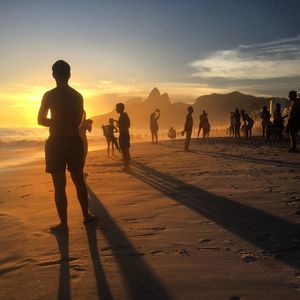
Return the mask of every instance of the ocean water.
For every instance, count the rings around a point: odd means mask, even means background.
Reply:
[[[0,128],[0,173],[12,170],[18,167],[23,166],[29,163],[44,158],[44,148],[45,142],[49,134],[48,128],[40,128]],[[100,130],[89,133],[88,131],[87,135],[89,143],[89,151],[104,149],[106,146],[106,142]]]

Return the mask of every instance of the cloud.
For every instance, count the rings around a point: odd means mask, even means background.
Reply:
[[[207,56],[194,61],[189,64],[195,71],[192,75],[193,77],[210,78],[223,78],[231,80],[257,80],[290,77],[298,77],[300,73],[299,67],[300,63],[300,35],[292,38],[282,39],[265,43],[249,45],[240,45],[234,49],[215,51]]]

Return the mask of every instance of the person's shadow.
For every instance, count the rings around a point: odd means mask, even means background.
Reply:
[[[100,230],[105,237],[109,245],[109,249],[112,253],[116,261],[123,276],[124,282],[125,282],[131,299],[162,299],[167,300],[171,298],[166,289],[151,269],[143,259],[143,253],[140,253],[129,240],[121,229],[113,219],[105,207],[97,196],[90,187],[88,187],[89,199],[89,208],[99,219],[93,223],[87,226],[87,232],[90,251],[93,262],[94,270],[98,288],[98,293],[99,299],[113,299],[102,267],[100,262],[101,252],[97,246],[97,238],[96,236],[97,230]]]
[[[164,173],[160,172],[137,161],[132,161],[130,174],[140,180],[157,190],[171,199],[184,205],[210,220],[215,222],[224,228],[261,249],[264,254],[269,255],[275,255],[284,263],[298,269],[300,268],[300,225],[289,221],[261,210],[209,192]]]
[[[69,235],[68,231],[63,231],[61,232],[57,232],[53,233],[56,239],[60,253],[60,262],[59,279],[58,290],[57,299],[60,300],[70,300],[71,298],[70,276],[70,267],[69,263],[70,259],[69,254]]]
[[[98,225],[96,222],[94,222],[87,225],[85,226],[86,230],[88,239],[89,249],[92,261],[94,272],[95,277],[97,286],[98,298],[108,300],[113,299],[111,293],[101,262],[99,251],[97,243],[97,232],[96,232]]]

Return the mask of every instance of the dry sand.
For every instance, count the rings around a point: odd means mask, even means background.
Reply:
[[[69,179],[67,190],[69,202],[69,234],[50,235],[49,226],[58,221],[53,198],[53,189],[50,176],[44,173],[44,163],[40,161],[1,174],[0,193],[0,224],[1,232],[0,255],[0,299],[220,299],[300,299],[300,154],[286,154],[287,145],[269,145],[258,139],[236,143],[226,137],[206,140],[192,140],[190,153],[183,152],[183,141],[163,142],[157,145],[142,143],[132,145],[132,165],[130,173],[120,173],[121,164],[119,157],[107,158],[104,151],[89,152],[86,169],[88,173],[87,182],[89,187],[91,211],[100,218],[96,223],[84,228],[74,188]]]

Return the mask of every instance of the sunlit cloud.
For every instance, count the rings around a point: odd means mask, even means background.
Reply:
[[[240,45],[234,49],[216,51],[204,57],[190,63],[190,66],[196,70],[192,75],[193,77],[208,78],[223,78],[235,80],[244,80],[248,79],[257,80],[290,77],[296,77],[300,75],[299,67],[300,63],[300,36],[296,36],[296,37],[263,43],[250,45]]]

